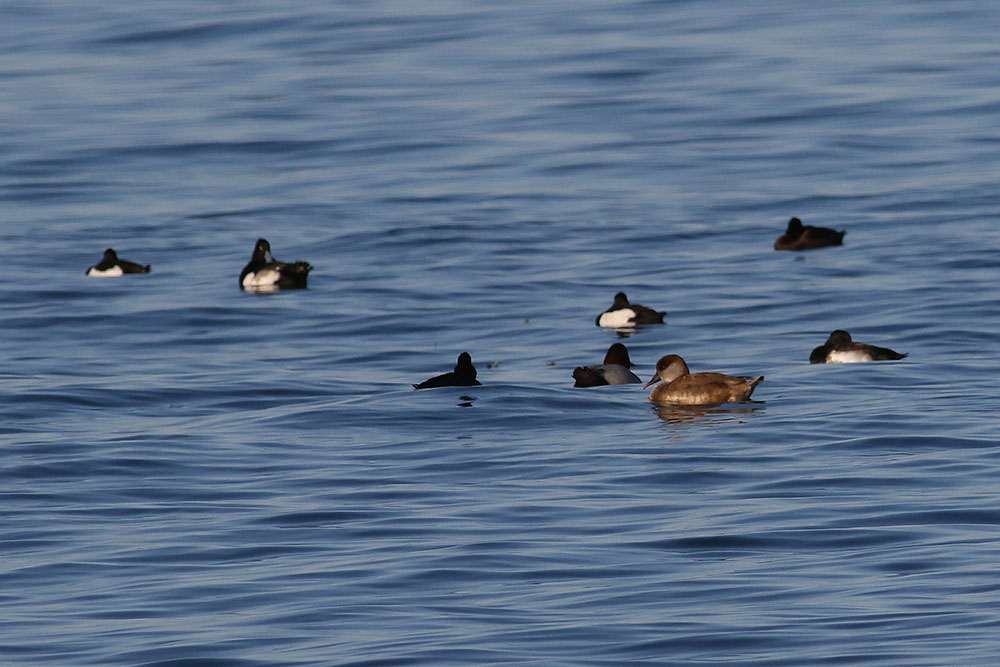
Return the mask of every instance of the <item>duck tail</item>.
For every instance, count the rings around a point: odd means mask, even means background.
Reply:
[[[288,265],[292,270],[294,274],[304,277],[313,269],[312,265],[307,262],[303,261],[298,261]]]
[[[572,374],[575,381],[574,387],[589,387],[600,386],[608,384],[604,378],[600,377],[589,368],[585,367],[576,367]]]

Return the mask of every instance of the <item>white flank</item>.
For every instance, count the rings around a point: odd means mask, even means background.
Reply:
[[[827,359],[827,363],[855,363],[872,361],[871,357],[867,352],[853,350],[851,351],[834,351],[829,353]]]
[[[248,273],[243,280],[243,287],[269,287],[274,285],[280,280],[280,273],[269,269],[265,269],[260,271]]]
[[[278,282],[280,277],[279,272],[269,269],[265,269],[254,273],[250,273],[245,276],[243,280],[243,286],[244,290],[249,292],[264,293],[275,292],[279,290]]]
[[[93,277],[115,277],[122,276],[124,273],[120,266],[116,265],[106,270],[98,270],[94,267],[92,267],[88,270],[87,275]]]
[[[599,325],[605,327],[623,327],[636,326],[630,320],[635,317],[635,312],[630,308],[625,308],[614,311],[603,313],[599,320]]]

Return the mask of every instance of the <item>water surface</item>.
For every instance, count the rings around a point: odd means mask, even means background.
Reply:
[[[833,7],[707,2],[340,3],[288,6],[170,1],[96,8],[58,1],[2,7],[0,166],[5,263],[2,325],[0,655],[8,665],[601,664],[992,664],[997,654],[998,467],[996,370],[1000,266],[997,193],[999,10],[980,2],[850,2]],[[639,385],[574,390],[572,368],[598,361],[620,339],[645,380],[662,354],[680,353],[693,369],[766,376],[751,404],[692,409],[651,406]],[[236,278],[260,236],[279,259],[311,261],[310,289],[263,295],[240,292]],[[894,363],[809,366],[808,353],[836,328],[910,355]],[[847,231],[845,246],[806,253],[776,253],[771,246],[791,216]],[[621,336],[593,325],[617,292],[667,312],[667,323]],[[484,386],[414,392],[410,384],[451,369],[460,351],[470,351]],[[106,247],[153,267],[151,275],[99,280],[82,275]]]

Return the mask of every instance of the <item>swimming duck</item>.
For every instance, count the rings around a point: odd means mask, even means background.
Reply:
[[[846,231],[837,231],[828,228],[811,226],[804,226],[799,218],[793,216],[789,222],[785,233],[776,240],[774,246],[774,250],[806,250],[829,246],[835,246],[842,245]]]
[[[470,354],[466,352],[462,352],[458,357],[456,366],[453,371],[433,377],[423,382],[413,385],[414,389],[421,389],[451,386],[478,386],[482,384],[476,379],[477,372],[472,363]]]
[[[906,357],[908,353],[898,353],[890,349],[852,341],[851,334],[844,330],[835,330],[830,335],[825,344],[817,347],[810,353],[809,363],[852,363],[889,360],[898,360]]]
[[[289,263],[277,261],[271,254],[270,246],[267,240],[260,238],[256,243],[251,259],[242,271],[239,277],[240,288],[255,291],[272,291],[284,289],[307,288],[307,276],[312,267],[308,262],[300,261]]]
[[[575,380],[574,387],[588,387],[636,383],[642,383],[641,379],[628,369],[632,366],[626,346],[620,343],[614,343],[609,348],[605,356],[603,364],[584,367],[575,368],[572,375]]]
[[[620,292],[615,295],[613,305],[597,317],[596,325],[606,327],[630,327],[640,324],[662,323],[666,312],[659,312],[639,304],[630,304],[625,292]]]
[[[87,270],[85,275],[89,276],[104,277],[114,277],[126,274],[144,274],[150,272],[150,265],[142,265],[125,260],[119,259],[116,253],[113,249],[109,248],[105,250],[101,261]]]
[[[654,388],[650,395],[650,400],[654,402],[693,405],[715,405],[748,401],[755,387],[764,380],[763,376],[752,378],[725,375],[720,373],[706,372],[691,374],[686,363],[679,355],[665,355],[657,361],[655,376],[643,387],[644,389],[661,381],[665,383]]]

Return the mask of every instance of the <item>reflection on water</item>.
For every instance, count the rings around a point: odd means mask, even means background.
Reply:
[[[750,415],[764,410],[763,401],[755,402],[751,404],[745,404],[726,406],[688,406],[676,404],[665,404],[653,403],[653,408],[660,419],[669,424],[680,424],[702,422],[709,424],[716,424],[737,422],[741,423]]]
[[[249,285],[243,286],[242,290],[249,293],[264,294],[270,294],[284,290],[276,284],[263,284],[261,285]]]
[[[630,338],[632,336],[640,332],[644,329],[655,328],[662,325],[658,324],[652,325],[643,325],[635,325],[619,327],[603,327],[604,330],[614,332],[617,338],[622,339]]]

